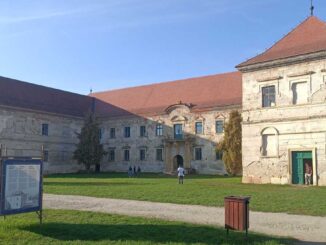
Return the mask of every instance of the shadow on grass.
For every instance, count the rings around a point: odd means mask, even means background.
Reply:
[[[255,234],[249,234],[248,238],[246,238],[244,233],[229,232],[231,233],[227,237],[225,230],[211,227],[199,226],[196,227],[187,225],[162,225],[140,224],[128,225],[130,224],[111,224],[107,225],[101,224],[78,224],[56,223],[46,223],[41,226],[37,225],[33,225],[22,227],[20,229],[62,241],[73,241],[77,240],[82,241],[120,241],[137,242],[164,243],[169,243],[174,242],[186,244],[202,243],[203,244],[218,244],[222,243],[231,244],[252,244],[254,241],[256,245],[260,243],[265,244],[293,244],[289,240],[277,238],[272,238]]]
[[[50,179],[59,178],[87,178],[108,179],[122,178],[133,179],[141,178],[144,179],[162,179],[166,179],[177,178],[177,175],[171,175],[159,173],[143,173],[139,174],[135,177],[131,178],[127,175],[127,172],[125,173],[105,172],[101,172],[103,173],[78,173],[58,174],[54,174],[45,176],[45,177]],[[240,179],[241,177],[222,176],[218,175],[199,175],[193,174],[195,175],[186,175],[187,180],[188,179],[233,179],[236,181]]]
[[[86,182],[65,182],[51,181],[49,182],[45,181],[43,185],[48,186],[108,186],[106,187],[113,186],[125,186],[125,185],[129,186],[145,185],[145,183],[124,182]]]

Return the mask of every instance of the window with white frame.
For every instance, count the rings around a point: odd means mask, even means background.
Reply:
[[[216,120],[215,127],[217,135],[218,134],[220,134],[224,132],[224,120]]]
[[[163,161],[163,149],[161,148],[157,148],[156,151],[156,160],[159,161]]]
[[[196,147],[195,150],[195,160],[202,160],[202,148],[198,147]]]
[[[195,133],[198,134],[203,134],[203,123],[201,122],[196,122],[195,125]]]
[[[125,149],[124,152],[124,161],[129,161],[130,159],[130,153],[129,149]]]
[[[116,137],[115,134],[115,128],[110,128],[110,138],[112,139]]]
[[[43,123],[42,126],[42,135],[44,136],[48,136],[49,134],[49,124],[45,123]]]
[[[139,154],[140,152],[140,159],[141,161],[145,161],[146,159],[146,150],[144,149],[140,149]]]
[[[262,87],[262,107],[270,107],[275,106],[275,86],[274,85],[270,86]]]
[[[156,125],[156,136],[162,136],[163,134],[163,125],[159,123],[159,124]]]
[[[115,161],[115,149],[109,149],[108,156],[108,160],[111,162]]]
[[[141,127],[140,125],[140,137],[145,137],[146,135],[146,126],[142,125]]]

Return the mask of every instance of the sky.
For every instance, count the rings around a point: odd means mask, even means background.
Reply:
[[[8,0],[0,0],[0,76],[8,77],[82,94],[88,94],[91,89],[95,92],[133,86],[234,71],[237,64],[262,52],[285,35],[310,15],[310,0],[160,0]],[[314,0],[315,15],[326,21],[326,0]]]

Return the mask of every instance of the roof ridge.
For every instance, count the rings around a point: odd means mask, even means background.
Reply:
[[[215,76],[224,75],[228,75],[232,74],[241,73],[238,71],[233,71],[229,72],[226,72],[215,74],[208,75],[202,76],[191,77],[174,80],[170,81],[166,81],[154,83],[147,84],[143,85],[139,85],[127,87],[119,88],[115,89],[111,89],[97,92],[93,92],[87,95],[90,96],[97,94],[101,94],[109,92],[125,90],[136,88],[140,88],[149,87],[155,85],[165,84],[170,83],[174,83],[183,81],[196,79],[207,78]]]

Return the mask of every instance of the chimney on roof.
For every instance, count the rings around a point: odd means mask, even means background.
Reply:
[[[315,15],[314,14],[314,11],[313,0],[311,0],[311,8],[310,6],[311,16]]]

